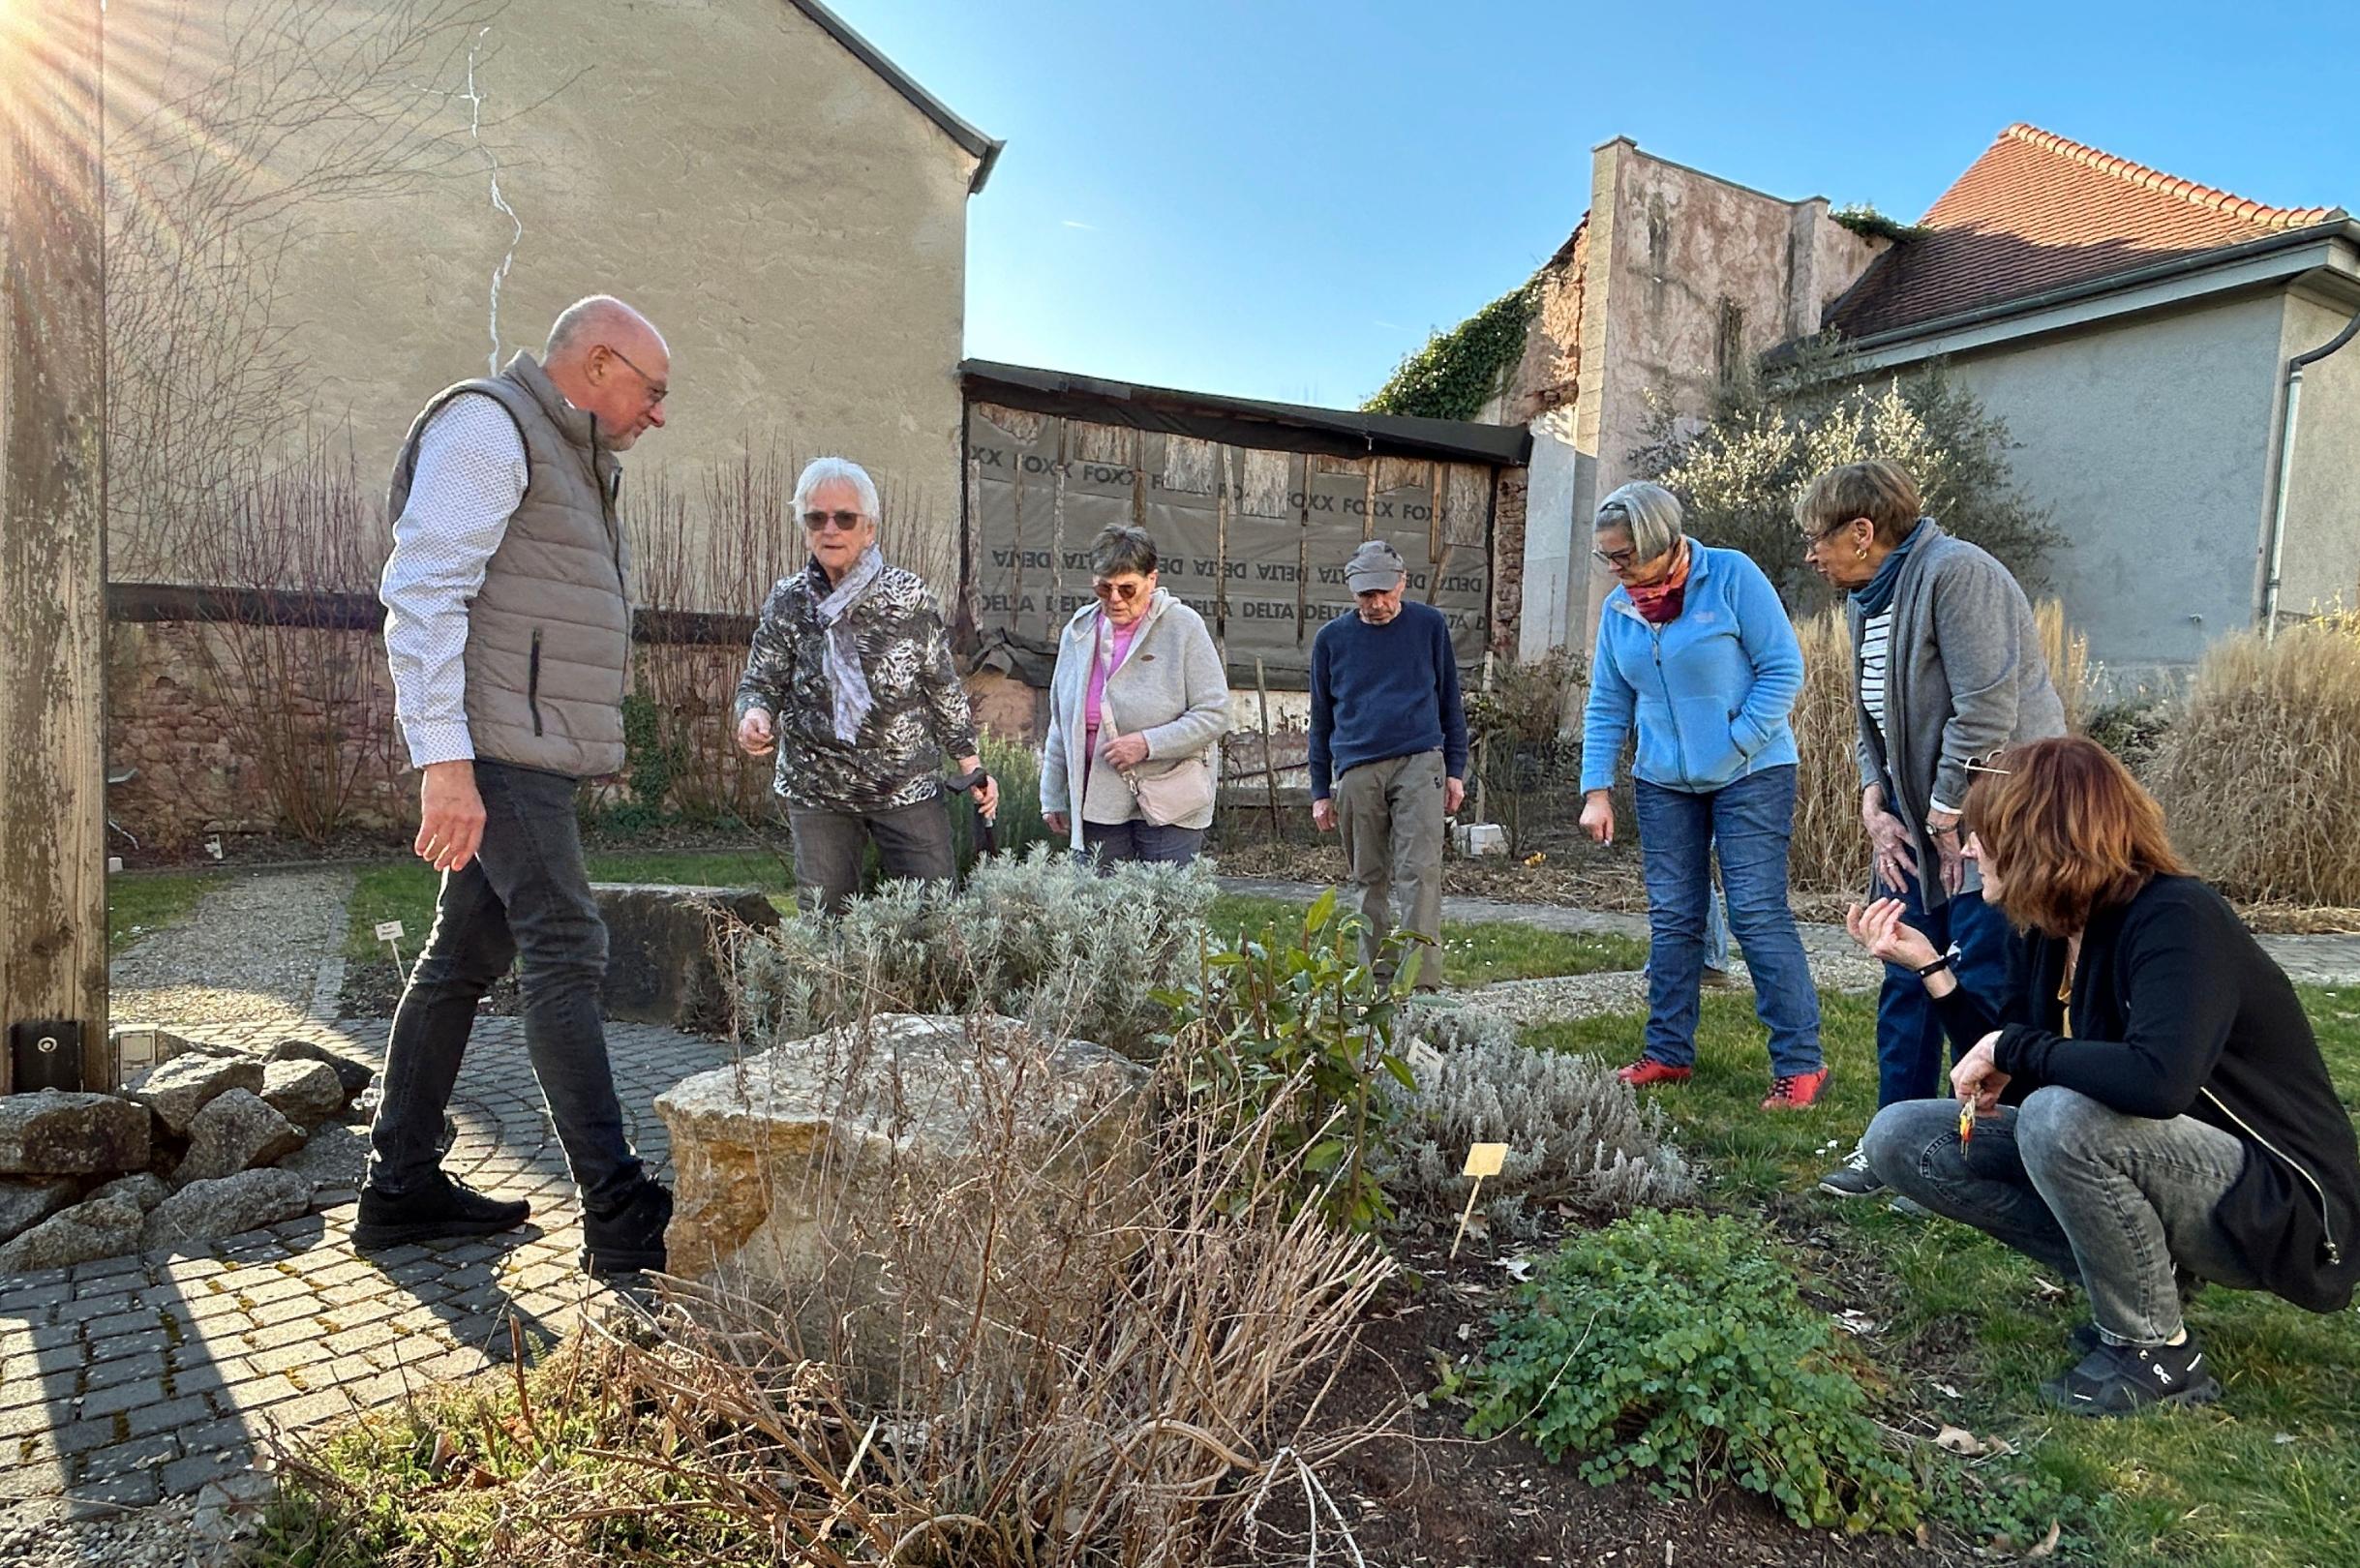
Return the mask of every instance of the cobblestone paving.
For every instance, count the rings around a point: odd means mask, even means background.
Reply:
[[[325,1212],[231,1239],[200,1253],[156,1252],[0,1279],[0,1511],[18,1499],[65,1497],[93,1505],[145,1506],[246,1466],[260,1440],[361,1410],[397,1403],[412,1391],[508,1361],[512,1317],[529,1340],[552,1343],[611,1293],[578,1269],[579,1219],[571,1184],[526,1057],[517,1020],[480,1018],[451,1109],[459,1132],[444,1168],[485,1191],[533,1203],[529,1226],[501,1237],[356,1255],[348,1244],[352,1193],[329,1194]],[[620,1095],[634,1141],[654,1170],[666,1168],[668,1146],[651,1100],[681,1078],[727,1061],[728,1045],[646,1025],[608,1025]],[[297,1034],[381,1063],[384,1022],[234,1025],[184,1031],[195,1038],[261,1046]]]

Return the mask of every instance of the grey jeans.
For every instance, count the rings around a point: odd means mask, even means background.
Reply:
[[[2248,1153],[2241,1139],[2189,1116],[2161,1120],[2126,1115],[2072,1089],[2049,1085],[2032,1092],[2021,1105],[1976,1119],[1972,1138],[1962,1146],[1958,1133],[1959,1103],[1950,1099],[1897,1101],[1878,1113],[1862,1141],[1869,1166],[1891,1187],[1937,1213],[1973,1225],[2085,1287],[2100,1333],[2114,1342],[2152,1347],[2169,1342],[2182,1328],[2182,1275],[2238,1289],[2259,1288],[2233,1241],[2213,1218],[2216,1205],[2242,1173]]]
[[[584,866],[572,778],[478,759],[473,771],[486,815],[479,851],[466,867],[443,875],[433,926],[398,1004],[387,1047],[379,1105],[371,1131],[370,1185],[389,1196],[403,1193],[435,1168],[440,1130],[482,996],[520,957],[523,1028],[527,1052],[585,1207],[597,1214],[629,1200],[643,1168],[625,1134],[604,1036],[599,995],[609,950],[607,933]]]
[[[1360,893],[1362,912],[1370,923],[1369,955],[1398,924],[1436,943],[1420,960],[1420,988],[1434,989],[1441,983],[1440,917],[1445,778],[1443,753],[1437,749],[1352,767],[1336,778],[1333,792],[1348,879]],[[1403,907],[1397,920],[1395,893]]]
[[[846,901],[860,890],[866,843],[874,839],[887,879],[949,882],[957,874],[953,842],[946,799],[940,796],[911,805],[869,812],[789,808],[799,903],[803,910],[831,916],[840,914]]]

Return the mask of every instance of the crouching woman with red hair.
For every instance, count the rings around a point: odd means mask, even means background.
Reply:
[[[2004,995],[1972,995],[1890,899],[1852,911],[1851,932],[1875,956],[1918,970],[1954,1044],[1970,1047],[1952,1072],[1954,1100],[1899,1101],[1879,1112],[1863,1142],[1870,1167],[1896,1191],[1941,1215],[1973,1225],[2083,1286],[2094,1317],[2071,1338],[2078,1363],[2041,1389],[2050,1402],[2078,1415],[2116,1415],[2154,1404],[2209,1402],[2221,1392],[2182,1313],[2200,1282],[2272,1293],[2315,1312],[2343,1310],[2360,1280],[2360,1152],[2292,985],[2224,900],[2190,874],[2169,845],[2159,806],[2107,751],[2070,737],[2011,749],[1981,768],[1965,809],[1966,854],[1980,863],[1982,898],[2001,907],[2014,928]]]

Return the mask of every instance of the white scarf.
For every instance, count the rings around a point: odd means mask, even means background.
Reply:
[[[873,544],[864,550],[853,567],[822,601],[817,610],[827,628],[822,667],[832,692],[833,728],[836,738],[847,744],[855,743],[874,702],[861,659],[857,636],[849,620],[850,612],[884,570],[879,549]]]

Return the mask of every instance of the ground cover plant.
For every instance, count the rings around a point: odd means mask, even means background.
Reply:
[[[2063,1339],[2084,1309],[2026,1260],[1963,1227],[1908,1218],[1878,1202],[1821,1198],[1814,1180],[1847,1149],[1874,1108],[1873,996],[1823,994],[1825,1040],[1835,1076],[1818,1113],[1777,1118],[1759,1113],[1759,1038],[1746,998],[1707,996],[1695,1079],[1658,1097],[1680,1147],[1701,1173],[1707,1204],[1772,1225],[1801,1250],[1806,1299],[1853,1326],[1887,1380],[1876,1390],[1883,1418],[1929,1437],[1946,1425],[2007,1443],[2013,1452],[1934,1471],[1936,1515],[1986,1545],[2004,1534],[2018,1552],[2061,1523],[2058,1552],[2114,1564],[2168,1564],[2209,1568],[2286,1568],[2351,1560],[2351,1510],[2360,1482],[2360,1314],[2315,1315],[2264,1296],[2207,1287],[2190,1314],[2227,1391],[2220,1405],[2108,1423],[2073,1422],[2041,1404],[2036,1385],[2070,1361]],[[2360,1108],[2360,988],[2300,988],[2346,1110]],[[1635,1039],[1640,1020],[1624,1015],[1528,1029],[1526,1042],[1543,1050],[1612,1051]]]
[[[107,878],[109,950],[114,950],[185,920],[205,893],[218,884],[218,877],[207,875],[117,873]]]

